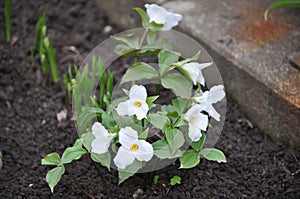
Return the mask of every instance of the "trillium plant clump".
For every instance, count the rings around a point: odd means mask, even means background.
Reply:
[[[146,12],[140,8],[134,8],[141,18],[145,33],[141,36],[126,34],[111,37],[118,44],[113,52],[121,56],[133,56],[134,62],[126,71],[119,83],[124,92],[122,97],[113,98],[112,94],[114,89],[113,72],[106,73],[100,59],[94,58],[92,74],[99,72],[100,80],[99,84],[100,100],[93,96],[81,96],[82,92],[93,88],[93,83],[89,88],[88,77],[94,81],[95,77],[91,78],[85,70],[78,72],[73,88],[73,101],[75,105],[75,113],[80,136],[72,147],[67,148],[61,156],[57,153],[50,153],[42,159],[42,164],[55,167],[46,174],[46,179],[52,191],[65,172],[71,172],[68,168],[69,163],[80,158],[84,155],[88,155],[105,185],[105,180],[97,168],[99,164],[105,167],[118,169],[119,184],[135,174],[144,170],[152,171],[158,168],[161,160],[174,160],[179,159],[181,169],[188,169],[199,165],[200,157],[220,163],[227,162],[223,152],[214,148],[203,148],[206,138],[206,134],[212,120],[220,121],[221,116],[213,105],[225,98],[224,85],[216,85],[207,90],[206,80],[202,72],[206,68],[210,67],[214,62],[198,63],[200,52],[188,58],[182,57],[180,53],[173,50],[169,40],[157,38],[157,34],[161,31],[168,31],[178,24],[182,16],[168,11],[164,8],[154,4],[145,4]],[[176,96],[169,104],[156,104],[160,96],[160,92],[167,92],[168,90]],[[153,66],[148,63],[139,60],[144,56],[156,57],[157,65]],[[155,92],[146,89],[149,87],[141,82],[150,80],[156,84]],[[69,175],[82,192],[91,197],[79,184],[71,174]],[[77,106],[83,98],[88,105],[81,107]],[[91,117],[96,115],[96,119]]]

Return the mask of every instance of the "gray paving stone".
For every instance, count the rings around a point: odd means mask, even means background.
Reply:
[[[291,65],[289,61],[300,57],[300,47],[299,43],[300,39],[300,10],[295,8],[277,9],[272,10],[267,22],[264,21],[263,16],[264,9],[269,5],[270,1],[261,1],[257,0],[253,1],[242,0],[238,1],[234,0],[220,1],[203,0],[167,1],[152,1],[159,3],[170,10],[183,15],[183,19],[179,26],[179,30],[195,38],[204,46],[214,59],[222,75],[228,93],[234,97],[250,118],[256,124],[274,139],[279,140],[291,146],[300,146],[300,71]],[[119,11],[112,12],[108,11],[107,13],[114,16],[110,16],[114,23],[118,24],[125,28],[138,27],[136,15],[132,15],[131,8],[135,6],[143,7],[142,1],[115,1],[117,0],[103,1],[99,0],[99,5],[107,10],[103,4],[108,4]],[[119,16],[123,16],[121,21]]]

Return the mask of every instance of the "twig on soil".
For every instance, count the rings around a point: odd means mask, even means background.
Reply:
[[[75,177],[65,165],[64,165],[66,172],[67,172],[74,183],[80,190],[80,191],[91,199],[96,199],[91,195],[85,190],[83,188],[76,179]]]

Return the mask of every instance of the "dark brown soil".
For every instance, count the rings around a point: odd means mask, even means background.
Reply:
[[[60,153],[74,142],[76,135],[74,124],[71,120],[71,109],[65,105],[64,93],[61,88],[54,85],[44,83],[39,67],[32,69],[30,62],[29,50],[33,43],[34,27],[41,9],[46,12],[48,29],[54,36],[54,43],[57,50],[60,72],[66,71],[68,65],[79,64],[82,58],[98,43],[117,31],[116,27],[109,33],[104,33],[104,27],[109,25],[106,18],[91,1],[77,0],[60,1],[56,0],[42,1],[31,0],[25,1],[14,0],[12,4],[12,34],[17,38],[17,42],[11,47],[7,46],[1,33],[0,58],[0,145],[3,156],[4,165],[0,173],[0,198],[86,198],[72,183],[68,175],[64,175],[61,181],[55,189],[55,193],[51,194],[45,179],[46,172],[51,168],[40,165],[40,161],[42,157],[51,152],[56,151]],[[112,198],[131,198],[138,188],[143,191],[138,198],[300,198],[300,151],[288,148],[271,140],[250,123],[233,100],[228,99],[228,110],[227,117],[223,132],[216,147],[224,151],[228,159],[228,163],[220,164],[203,160],[196,168],[189,170],[178,170],[178,164],[170,166],[156,173],[160,176],[157,186],[153,184],[151,178],[144,174],[139,174],[117,187],[117,175],[116,171],[109,172],[101,168],[110,187]],[[83,159],[73,163],[69,166],[83,186],[93,195],[97,198],[106,198],[100,182],[88,158]],[[57,121],[56,114],[64,108],[68,108],[68,119],[61,122]],[[171,187],[168,181],[175,175],[182,176],[182,184]],[[0,28],[4,31],[3,6],[4,1],[0,1]],[[75,53],[68,50],[67,46],[75,46],[79,52]]]

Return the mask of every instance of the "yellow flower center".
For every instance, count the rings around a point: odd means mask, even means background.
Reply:
[[[134,153],[135,152],[138,150],[139,146],[138,145],[134,143],[134,144],[131,145],[131,149]]]
[[[191,122],[189,123],[194,123],[195,119],[195,116],[192,116],[189,121]]]
[[[142,107],[141,106],[141,101],[135,101],[134,104],[136,108]]]
[[[108,140],[110,138],[110,134],[108,134],[107,136]]]

